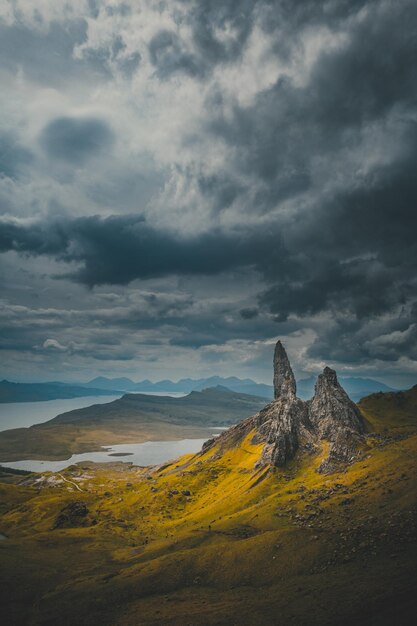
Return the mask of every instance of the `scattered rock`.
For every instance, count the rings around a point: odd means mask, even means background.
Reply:
[[[64,506],[57,517],[52,529],[77,527],[84,526],[86,522],[86,518],[89,512],[89,511],[85,503],[81,501],[73,501]]]

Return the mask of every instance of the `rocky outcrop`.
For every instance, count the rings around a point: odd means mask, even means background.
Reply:
[[[272,402],[262,416],[262,421],[258,427],[257,439],[265,442],[259,465],[283,466],[294,457],[298,449],[302,446],[311,446],[313,442],[313,435],[311,425],[309,421],[307,408],[305,403],[294,396],[280,396],[276,401]]]
[[[314,397],[306,402],[296,397],[296,382],[290,363],[283,345],[278,340],[274,354],[274,400],[256,415],[241,422],[221,435],[219,438],[211,440],[204,445],[204,453],[215,445],[219,451],[238,445],[249,433],[254,432],[252,443],[264,443],[261,456],[256,465],[260,467],[266,466],[279,467],[285,466],[299,452],[312,452],[320,450],[325,441],[330,442],[329,455],[320,465],[319,471],[329,473],[356,459],[364,431],[363,419],[357,407],[350,399],[338,382],[336,372],[327,366],[317,380]]]
[[[358,447],[365,429],[364,422],[359,410],[338,382],[336,372],[327,366],[318,378],[315,388],[315,395],[309,403],[309,417],[319,439],[331,442],[328,458],[322,462],[319,471],[326,473],[334,470],[342,463],[353,461],[356,457]]]
[[[74,501],[66,504],[60,512],[55,521],[52,529],[65,528],[72,528],[86,525],[87,517],[89,511],[85,503],[81,501]]]
[[[350,399],[345,391],[338,382],[336,372],[327,366],[319,377],[315,386],[315,395],[309,403],[309,413],[311,422],[317,430],[319,436],[330,440],[334,434],[335,430],[345,429],[360,433],[364,433],[364,426],[363,419],[358,408]]]
[[[274,398],[277,399],[281,397],[287,398],[296,397],[296,382],[288,357],[282,343],[278,341],[275,347],[273,364],[274,368],[273,387],[274,385]]]

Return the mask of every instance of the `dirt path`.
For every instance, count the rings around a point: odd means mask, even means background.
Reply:
[[[83,492],[83,491],[78,484],[65,478],[61,473],[58,473],[58,477],[59,476],[66,482],[74,486],[81,492]]]

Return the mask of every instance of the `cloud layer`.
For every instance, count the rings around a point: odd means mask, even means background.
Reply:
[[[106,356],[115,372],[119,361],[135,361],[145,344],[147,361],[159,372],[167,345],[178,350],[174,362],[184,373],[191,358],[204,371],[233,367],[238,357],[244,372],[262,376],[261,359],[277,336],[286,337],[299,371],[308,373],[328,362],[345,371],[363,372],[409,382],[416,374],[417,336],[416,156],[417,146],[416,4],[410,0],[398,4],[388,0],[308,1],[292,3],[285,0],[184,2],[77,2],[45,2],[35,10],[29,1],[16,1],[0,14],[0,76],[6,88],[0,96],[4,127],[0,129],[0,249],[8,272],[3,291],[5,307],[22,307],[33,314],[50,307],[59,313],[63,286],[73,299],[71,308],[86,338],[79,347],[67,318],[55,338],[45,322],[23,333],[25,339],[13,346],[13,330],[4,323],[6,353],[20,366],[18,352],[27,351],[48,369],[53,358],[98,370],[94,363]],[[150,328],[147,299],[139,298],[144,311],[136,310],[135,347],[116,347],[116,336],[124,337],[117,303],[137,298],[138,293],[153,293],[157,301],[178,296],[182,313],[154,313]],[[109,289],[117,294],[106,321],[110,335],[98,341],[94,320],[102,309],[102,294]],[[29,286],[34,284],[49,291],[36,302]],[[89,314],[81,313],[83,298],[88,301]],[[28,268],[37,275],[29,285]]]

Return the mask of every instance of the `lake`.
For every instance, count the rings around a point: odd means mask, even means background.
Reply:
[[[74,455],[69,459],[62,461],[51,461],[25,460],[16,462],[2,463],[1,466],[17,469],[39,472],[51,471],[55,472],[60,471],[72,464],[84,461],[105,462],[123,461],[143,466],[148,465],[160,464],[176,458],[184,454],[199,452],[206,439],[185,439],[174,441],[151,441],[135,444],[124,444],[114,445],[102,451],[79,454]],[[217,435],[225,428],[213,428],[213,435]]]
[[[160,464],[184,454],[199,452],[206,439],[185,439],[174,441],[150,441],[142,443],[114,445],[101,451],[73,455],[70,459],[59,461],[24,460],[20,461],[0,464],[6,467],[38,472],[53,471],[60,471],[72,464],[84,461],[104,462],[121,461],[130,462],[137,465],[147,465]],[[102,404],[110,402],[125,394],[114,396],[92,396],[80,398],[22,403],[10,403],[0,404],[0,431],[15,428],[26,427],[47,421],[62,413],[96,404]],[[171,393],[157,392],[146,395],[164,395],[178,397],[187,395],[175,392]],[[213,434],[219,434],[224,428],[213,428]]]
[[[121,392],[119,395],[109,396],[90,396],[79,398],[63,399],[35,402],[0,403],[0,431],[16,428],[27,427],[47,421],[62,413],[96,404],[102,404],[110,402],[124,395]]]

